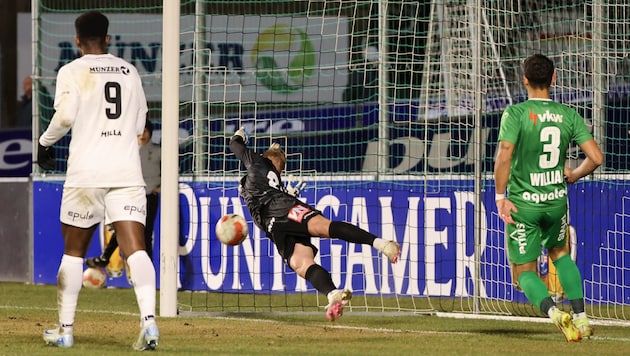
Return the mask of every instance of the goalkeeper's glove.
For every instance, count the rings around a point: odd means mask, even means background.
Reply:
[[[249,139],[249,135],[247,132],[244,128],[245,127],[240,127],[234,134],[234,136],[240,136],[243,140],[244,143],[247,144]]]
[[[47,170],[54,170],[56,165],[55,163],[55,159],[53,147],[46,147],[38,143],[38,147],[37,156],[38,164],[42,169]]]
[[[289,176],[289,177],[286,185],[287,193],[295,197],[298,197],[303,189],[306,187],[306,184],[301,177],[299,179],[294,185],[293,182],[296,178],[292,175]]]

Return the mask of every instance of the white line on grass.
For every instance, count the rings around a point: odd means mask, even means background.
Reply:
[[[469,332],[416,330],[402,329],[361,327],[342,325],[336,325],[326,325],[326,328],[377,332],[378,333],[403,333],[433,335],[477,335],[480,333]],[[549,323],[548,319],[542,318],[507,316],[472,315],[460,313],[443,313],[439,312],[434,314],[439,317],[443,317],[465,319],[474,319],[497,320]],[[248,321],[260,323],[287,324],[286,322],[275,320],[250,318],[242,314],[238,317],[218,316],[205,316],[210,319],[236,321]],[[106,310],[78,309],[77,312],[88,313],[100,313],[129,316],[136,316],[137,312],[125,312]],[[47,311],[57,311],[57,308],[9,306],[0,305],[0,309],[46,310]],[[630,342],[630,338],[600,336],[594,335],[589,339],[622,342]],[[595,321],[591,324],[598,325],[620,326],[606,321]],[[193,315],[193,313],[184,313]],[[312,325],[318,327],[321,325]],[[627,325],[621,324],[622,327]]]
[[[377,328],[361,327],[342,325],[327,325],[326,327],[334,329],[342,329],[362,331],[368,331],[384,333],[404,333],[430,335],[477,335],[480,333],[470,332],[446,331],[412,330],[406,329]],[[250,318],[242,314],[238,317],[220,316],[207,316],[210,318],[219,320],[240,321],[245,320],[255,322],[268,323],[285,324],[286,322],[275,320],[252,318]],[[511,321],[517,321],[549,323],[548,319],[542,318],[512,317],[501,317],[500,319]],[[601,336],[594,335],[590,338],[596,340],[604,340],[622,342],[630,342],[630,338],[625,338]],[[456,315],[455,318],[470,319],[474,319],[466,314],[451,313]],[[476,318],[478,319],[497,320],[496,316],[494,317],[489,316],[487,317]],[[442,317],[453,317],[448,313],[437,313]],[[599,325],[607,324],[600,322]]]
[[[118,315],[129,316],[137,316],[139,312],[125,312],[119,311],[103,310],[99,310],[77,309],[76,312],[79,313],[84,313],[107,314]],[[59,309],[55,308],[45,307],[32,307],[14,306],[0,305],[0,309],[9,309],[32,310],[53,311],[55,312]]]
[[[462,313],[454,313],[436,312],[436,316],[445,318],[466,319],[491,320],[498,320],[541,323],[552,323],[548,318],[540,317],[529,317],[507,316],[488,315],[480,314],[475,315]],[[628,327],[628,321],[596,320],[590,319],[590,323],[593,325]],[[589,338],[596,340],[604,340],[624,342],[630,342],[630,338],[620,338],[594,335]]]
[[[361,331],[369,331],[381,333],[394,333],[417,334],[453,335],[475,335],[478,333],[468,332],[446,331],[409,330],[403,329],[379,328],[361,327],[333,324],[330,325],[324,325],[324,327],[334,329],[341,329]],[[245,316],[241,317],[211,316],[211,319],[234,321],[246,321],[279,324],[287,324],[287,322],[276,320],[249,318]],[[312,324],[311,327],[321,327],[321,325],[316,325]]]
[[[401,333],[427,335],[465,335],[469,336],[478,335],[481,333],[471,332],[445,331],[415,330],[403,329],[380,328],[361,327],[342,325],[327,325],[326,327],[334,329],[341,329],[361,331],[368,331],[380,333]],[[255,322],[267,323],[286,324],[282,321],[265,319],[249,318],[245,316],[241,317],[211,316],[212,319],[235,321],[241,321],[245,320]],[[621,342],[630,342],[630,338],[625,338],[601,336],[595,336],[595,335],[590,338],[596,340],[603,340]],[[522,318],[529,322],[536,318]],[[491,318],[482,318],[486,320]],[[544,319],[541,320],[548,322]]]

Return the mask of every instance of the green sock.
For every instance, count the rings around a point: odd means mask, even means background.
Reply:
[[[583,297],[582,278],[578,268],[574,261],[573,261],[568,253],[555,261],[553,261],[557,271],[559,280],[568,299],[571,300],[582,299]]]
[[[518,281],[521,288],[530,302],[536,307],[541,308],[541,302],[546,298],[550,296],[548,290],[546,286],[536,273],[532,271],[527,271],[520,274]]]

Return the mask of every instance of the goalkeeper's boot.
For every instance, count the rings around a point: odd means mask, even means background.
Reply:
[[[580,332],[583,338],[584,337],[589,338],[594,334],[592,326],[591,326],[588,318],[586,317],[580,317],[582,318],[577,318],[572,321],[575,326]]]
[[[109,262],[109,259],[104,257],[105,256],[97,256],[99,257],[94,257],[86,259],[86,263],[88,267],[95,268],[106,268]]]
[[[397,263],[400,253],[400,247],[397,241],[388,241],[383,247],[383,248],[380,252],[388,258],[390,262],[394,264]]]
[[[329,321],[334,321],[343,315],[343,310],[346,304],[351,300],[352,296],[352,292],[348,290],[342,290],[338,289],[332,291],[327,295],[329,303],[326,308],[327,308],[326,316]]]
[[[563,333],[568,343],[569,342],[579,342],[582,336],[579,330],[575,326],[572,321],[571,315],[556,308],[553,313],[551,318],[554,323]]]
[[[137,340],[133,345],[133,349],[138,351],[149,350],[155,350],[158,344],[159,338],[159,331],[157,326],[154,322],[143,327],[140,332]]]
[[[72,331],[63,331],[61,327],[56,328],[43,331],[43,338],[46,344],[66,348],[73,347],[73,335]]]

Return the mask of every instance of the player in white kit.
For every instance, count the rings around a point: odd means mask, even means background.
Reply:
[[[55,161],[52,145],[72,129],[66,176],[60,212],[64,250],[57,276],[59,327],[44,331],[45,343],[70,348],[73,344],[73,327],[78,297],[81,288],[84,258],[92,237],[99,223],[105,219],[115,227],[120,248],[130,268],[134,290],[140,310],[141,330],[137,340],[133,345],[135,350],[156,349],[160,333],[155,322],[156,292],[155,268],[145,250],[144,227],[146,216],[146,200],[139,153],[138,137],[143,132],[148,108],[140,78],[135,66],[106,52],[110,38],[107,34],[109,22],[106,16],[95,10],[83,14],[75,20],[75,42],[83,56],[60,68],[57,76],[54,106],[56,111],[47,129],[38,140],[38,164],[45,169],[53,169]]]

